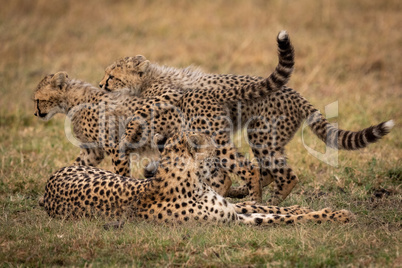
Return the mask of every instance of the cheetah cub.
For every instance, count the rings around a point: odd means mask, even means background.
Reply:
[[[45,76],[34,91],[35,116],[45,121],[49,120],[57,113],[65,114],[72,124],[75,137],[81,148],[80,154],[75,160],[74,165],[96,166],[104,159],[105,153],[111,155],[115,173],[123,175],[129,175],[129,166],[128,161],[122,161],[119,143],[127,125],[133,117],[143,114],[143,110],[153,106],[163,107],[170,106],[170,102],[181,96],[176,93],[166,94],[161,97],[151,98],[141,98],[132,96],[125,91],[117,92],[106,92],[83,81],[69,78],[66,72],[60,72]],[[139,154],[150,153],[158,156],[159,153],[150,135],[142,135],[131,148],[125,148],[125,153],[134,152]],[[177,126],[155,123],[155,132],[165,134],[172,132]],[[140,118],[145,121],[150,120],[150,114],[145,114]]]
[[[278,204],[286,198],[298,182],[298,178],[287,160],[285,147],[292,139],[303,122],[307,121],[314,134],[331,148],[346,150],[355,150],[367,147],[368,145],[377,141],[390,132],[395,123],[391,120],[356,132],[339,129],[331,124],[312,104],[295,90],[284,85],[280,90],[263,98],[252,100],[241,101],[230,104],[226,107],[228,114],[226,118],[238,129],[247,128],[247,134],[248,142],[259,166],[259,171],[262,187],[274,183],[274,191],[268,201],[269,204]],[[199,100],[195,95],[199,88],[206,90],[211,90],[221,89],[223,93],[233,87],[247,85],[261,81],[262,77],[245,75],[204,73],[198,69],[190,68],[178,68],[163,66],[151,62],[141,55],[133,57],[128,57],[118,60],[107,67],[99,86],[108,91],[116,91],[126,87],[134,94],[140,96],[159,96],[165,93],[167,89],[176,88],[180,91],[186,91],[188,96],[186,103],[185,112],[199,108]],[[293,51],[283,55],[287,59],[278,73],[285,73],[293,67]],[[238,197],[248,194],[248,187],[243,187],[231,192]],[[283,30],[278,36],[278,40],[287,40],[289,35]],[[214,117],[215,111],[211,109],[209,113]],[[223,129],[223,124],[217,126]]]

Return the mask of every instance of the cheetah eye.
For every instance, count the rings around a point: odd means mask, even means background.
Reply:
[[[119,82],[117,83],[122,83],[123,85],[123,81],[120,79],[114,76],[110,75],[109,78],[108,78],[106,83],[111,82],[109,81],[114,81],[115,83]]]
[[[138,73],[140,77],[142,77],[144,73],[145,72],[140,72]]]

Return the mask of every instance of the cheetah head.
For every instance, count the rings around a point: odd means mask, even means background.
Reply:
[[[117,61],[110,65],[105,69],[105,74],[103,78],[99,84],[99,87],[107,91],[115,91],[124,88],[128,88],[135,95],[139,95],[142,87],[146,80],[145,76],[149,69],[150,63],[143,55],[138,55],[134,57],[126,57]]]
[[[58,72],[58,73],[45,76],[38,85],[34,93],[33,99],[35,103],[35,111],[34,115],[45,121],[50,120],[55,114],[60,113],[66,113],[63,103],[64,97],[66,90],[68,79],[67,73],[63,72]]]
[[[165,167],[171,170],[176,169],[180,167],[181,170],[189,171],[191,173],[196,174],[205,161],[205,160],[210,158],[212,153],[214,152],[211,145],[211,139],[206,135],[189,131],[190,132],[180,132],[182,131],[176,133],[166,141],[163,152],[162,151],[160,165]]]
[[[177,131],[174,135],[167,140],[161,154],[161,162],[152,162],[145,170],[146,177],[148,178],[157,176],[157,172],[165,173],[174,170],[175,172],[182,171],[191,173],[195,175],[194,179],[201,183],[210,180],[214,177],[223,177],[224,175],[217,165],[215,152],[211,138],[204,134],[192,132],[185,132]],[[161,166],[165,168],[157,168]]]

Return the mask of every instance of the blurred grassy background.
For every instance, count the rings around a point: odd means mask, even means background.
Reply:
[[[402,8],[399,0],[377,1],[291,0],[261,1],[220,0],[214,1],[116,1],[108,0],[74,1],[16,0],[0,2],[0,204],[0,262],[11,264],[81,265],[91,263],[179,266],[185,264],[195,266],[235,266],[264,264],[329,266],[336,265],[367,266],[397,265],[402,262],[399,253],[401,242],[401,143],[402,57]],[[357,130],[393,118],[397,124],[391,133],[378,143],[356,152],[339,152],[339,167],[328,166],[308,154],[302,144],[300,130],[287,149],[291,164],[302,181],[284,205],[298,204],[321,208],[327,206],[350,209],[357,214],[358,223],[344,227],[324,225],[320,226],[282,227],[270,229],[237,226],[227,227],[195,227],[191,231],[184,227],[158,226],[141,223],[125,227],[123,231],[114,233],[104,232],[98,222],[68,223],[50,220],[37,205],[37,198],[43,193],[46,180],[53,171],[72,162],[80,150],[68,142],[63,131],[64,117],[60,115],[45,124],[35,118],[31,96],[37,84],[45,74],[65,70],[71,76],[97,85],[103,75],[104,68],[119,57],[141,54],[154,62],[179,67],[197,65],[209,72],[247,74],[263,76],[271,72],[277,61],[275,37],[282,28],[289,32],[296,50],[296,69],[289,84],[322,111],[327,104],[339,101],[339,116],[333,119],[343,129]],[[306,130],[308,146],[323,151],[323,144]],[[101,166],[109,168],[107,159]]]

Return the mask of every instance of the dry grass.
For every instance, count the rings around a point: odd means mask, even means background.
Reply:
[[[400,49],[402,45],[401,1],[328,1],[228,1],[110,1],[21,1],[1,1],[0,18],[0,214],[0,263],[6,266],[31,266],[58,265],[81,266],[88,264],[114,266],[128,265],[137,266],[272,266],[401,266],[400,252],[402,243],[401,135],[402,61]],[[358,152],[339,152],[339,167],[330,167],[305,152],[299,132],[288,147],[290,162],[301,179],[301,183],[284,205],[297,204],[319,208],[327,206],[349,209],[356,213],[357,222],[347,225],[302,225],[294,227],[252,228],[244,226],[164,226],[140,222],[129,224],[119,231],[104,231],[101,221],[64,222],[50,219],[37,205],[37,198],[43,193],[46,180],[54,170],[71,163],[79,149],[68,143],[63,130],[63,116],[58,116],[48,123],[39,122],[33,115],[33,104],[30,98],[33,90],[44,74],[65,70],[72,76],[97,84],[102,77],[104,67],[119,57],[140,54],[162,64],[177,66],[198,65],[211,72],[265,75],[276,65],[275,36],[280,29],[288,29],[296,49],[296,70],[289,84],[322,110],[329,103],[339,100],[339,116],[333,120],[342,128],[355,130],[393,118],[397,124],[392,133],[378,143]],[[322,144],[306,130],[308,146],[323,150]]]

